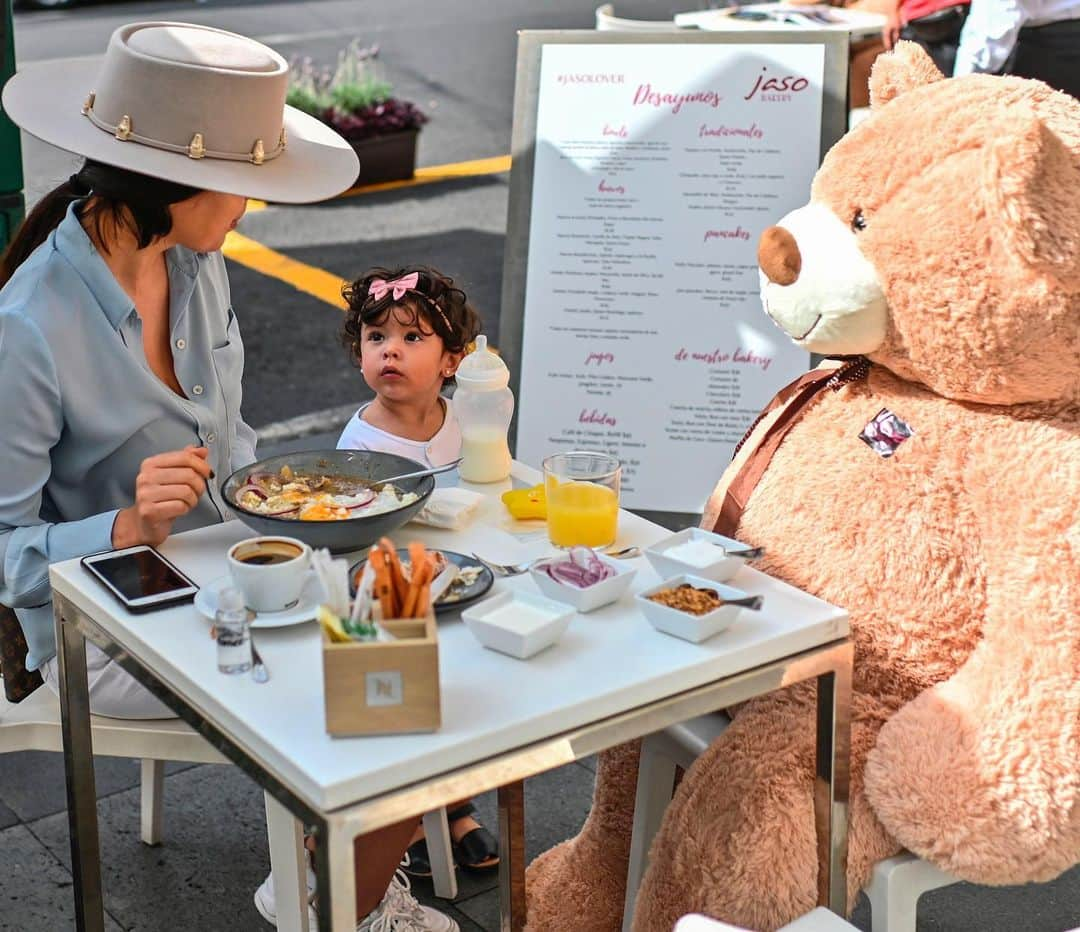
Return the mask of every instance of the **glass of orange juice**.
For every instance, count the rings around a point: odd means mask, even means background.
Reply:
[[[617,458],[598,452],[575,451],[550,455],[543,462],[548,532],[551,543],[564,549],[576,546],[606,547],[616,540],[620,490],[621,466]]]

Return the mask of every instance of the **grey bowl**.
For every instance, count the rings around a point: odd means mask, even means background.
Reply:
[[[260,535],[278,535],[296,537],[314,548],[328,548],[331,552],[338,553],[363,549],[407,523],[424,505],[435,487],[435,478],[430,476],[404,480],[395,484],[404,492],[414,492],[420,496],[417,501],[390,512],[341,520],[305,521],[255,514],[235,504],[235,492],[253,471],[277,473],[285,464],[298,473],[317,472],[373,481],[426,468],[422,463],[393,454],[371,451],[331,450],[315,450],[283,454],[250,464],[236,471],[222,483],[221,492],[224,500],[241,521]]]

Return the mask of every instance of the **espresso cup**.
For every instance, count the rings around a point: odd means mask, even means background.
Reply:
[[[311,550],[304,542],[290,537],[264,536],[240,541],[229,549],[227,556],[230,574],[243,595],[247,606],[257,612],[273,612],[286,610],[297,604],[310,574]]]

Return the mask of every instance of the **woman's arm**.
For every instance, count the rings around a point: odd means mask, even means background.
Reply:
[[[51,450],[59,440],[63,429],[62,408],[52,353],[34,322],[17,311],[0,313],[0,433],[5,446],[0,479],[0,602],[11,607],[37,606],[49,602],[48,564],[111,548],[116,510],[73,521],[47,525],[40,516],[45,488],[51,474]]]

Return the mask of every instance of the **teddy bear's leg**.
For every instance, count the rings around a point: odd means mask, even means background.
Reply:
[[[526,874],[527,908],[526,932],[562,932],[573,929],[594,932],[617,932],[621,927],[626,876],[633,816],[640,742],[635,741],[604,751],[599,757],[592,809],[579,834],[542,854],[530,864]]]
[[[742,707],[725,733],[696,761],[677,790],[652,847],[634,918],[634,932],[668,932],[680,916],[696,911],[753,929],[772,930],[815,908],[817,893],[817,862],[813,802],[815,715],[812,690],[804,688],[766,696]],[[900,850],[885,833],[862,797],[862,764],[887,713],[871,700],[857,695],[854,700],[848,880],[849,904],[868,877],[873,863]]]

